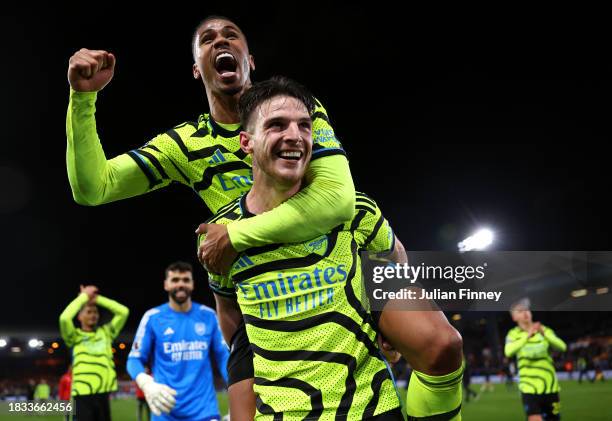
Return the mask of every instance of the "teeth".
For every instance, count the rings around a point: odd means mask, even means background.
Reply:
[[[216,58],[216,63],[218,63],[221,58],[228,57],[232,59],[234,59],[234,58],[231,54],[227,53],[220,53]]]
[[[292,158],[300,158],[301,154],[301,152],[297,151],[283,151],[285,152],[281,152],[280,155],[281,157]]]

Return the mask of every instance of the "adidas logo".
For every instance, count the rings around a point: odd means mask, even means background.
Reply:
[[[238,259],[238,260],[234,266],[234,269],[245,268],[245,267],[255,265],[252,261],[248,256],[244,255]]]
[[[207,162],[210,164],[214,164],[222,162],[226,162],[227,160],[224,156],[220,149],[216,149],[216,150],[213,154],[211,159]]]
[[[174,330],[170,327],[169,327],[164,331],[164,335],[170,335],[174,334]]]

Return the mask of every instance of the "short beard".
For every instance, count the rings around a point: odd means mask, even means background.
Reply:
[[[169,292],[169,294],[170,298],[178,304],[183,304],[188,301],[191,296],[191,292],[187,291],[189,290],[182,289],[183,292],[185,292],[185,297],[180,299],[176,297],[176,295],[179,290],[180,289],[176,289]]]

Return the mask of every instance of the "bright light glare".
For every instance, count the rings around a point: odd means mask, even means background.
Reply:
[[[578,289],[580,290],[575,290],[571,292],[571,296],[574,298],[582,297],[587,295],[588,293],[587,289]]]
[[[488,229],[481,229],[471,236],[458,243],[458,247],[460,252],[470,251],[475,250],[483,250],[490,246],[493,243],[494,235],[492,231]]]

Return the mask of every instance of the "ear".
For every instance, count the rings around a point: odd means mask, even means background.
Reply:
[[[195,62],[192,66],[192,70],[194,79],[201,79],[201,74],[196,63]]]
[[[251,136],[248,132],[244,131],[240,131],[240,142],[241,150],[246,153],[248,154],[252,153],[253,149],[252,144],[253,141]]]
[[[164,288],[164,290],[167,292],[169,292],[170,289],[169,288],[168,283],[166,279],[165,278],[163,282]]]
[[[249,61],[250,69],[251,71],[255,71],[255,63],[254,56],[250,54],[249,57]]]

